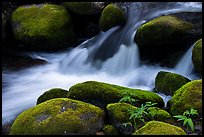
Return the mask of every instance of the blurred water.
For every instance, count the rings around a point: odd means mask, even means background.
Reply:
[[[84,42],[77,47],[72,49],[68,49],[60,53],[43,53],[37,52],[29,53],[30,56],[34,58],[39,58],[47,60],[49,63],[45,65],[31,68],[15,72],[10,72],[8,71],[2,72],[3,83],[2,84],[2,124],[3,124],[12,120],[20,113],[24,110],[36,105],[37,98],[46,91],[52,88],[62,88],[67,90],[76,83],[92,80],[110,83],[139,89],[152,90],[154,87],[154,80],[158,72],[162,70],[165,71],[177,72],[189,77],[190,79],[196,78],[190,72],[188,64],[191,64],[190,60],[186,61],[190,54],[187,50],[186,56],[184,55],[184,60],[180,61],[175,69],[163,68],[157,65],[145,65],[140,63],[138,48],[136,43],[134,43],[134,36],[139,26],[157,16],[183,11],[202,11],[201,3],[197,2],[159,2],[154,3],[152,2],[127,2],[125,4],[127,8],[127,22],[125,26],[121,28],[122,27],[117,26],[111,29],[106,32],[102,32],[96,36]],[[160,94],[166,103],[171,97]],[[187,65],[183,65],[183,63],[187,63]],[[187,72],[184,74],[181,72]]]

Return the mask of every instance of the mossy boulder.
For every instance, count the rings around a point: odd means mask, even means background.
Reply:
[[[64,2],[63,5],[64,6],[69,10],[77,14],[82,15],[92,15],[99,14],[101,12],[104,5],[104,2]]]
[[[100,107],[106,107],[107,104],[112,103],[119,102],[120,99],[125,96],[130,95],[134,99],[138,99],[137,106],[139,106],[144,103],[149,101],[153,103],[158,103],[157,106],[159,107],[163,107],[164,105],[163,99],[158,95],[156,93],[144,90],[137,89],[133,89],[116,85],[101,82],[93,81],[87,81],[85,82],[76,84],[70,88],[68,93],[68,97],[74,99],[79,100],[93,104]]]
[[[12,126],[11,127],[9,134],[12,135],[84,135],[93,135],[97,133],[95,132],[101,131],[103,127],[103,123],[104,113],[100,108],[93,105],[87,103],[66,98],[55,98],[57,99],[53,99],[46,101],[23,112],[16,118]]]
[[[149,107],[147,110],[148,114],[147,117],[149,120],[153,120],[167,122],[167,123],[172,121],[173,119],[173,117],[166,111],[160,108],[156,107]]]
[[[201,75],[202,73],[202,39],[199,39],[194,45],[192,52],[192,61],[195,68]]]
[[[155,90],[156,92],[160,92],[166,95],[169,95],[174,96],[172,95],[176,92],[175,91],[188,82],[190,82],[190,79],[187,78],[179,74],[174,73],[170,72],[161,71],[156,75],[155,82]]]
[[[196,109],[198,111],[199,115],[202,115],[202,79],[200,80],[194,80],[190,82],[187,83],[177,90],[171,99],[169,100],[168,105],[169,107],[170,105],[170,114],[174,116],[175,115],[182,115],[184,111],[189,110],[192,108]]]
[[[129,121],[131,120],[129,119],[131,115],[130,112],[132,110],[136,109],[138,108],[134,106],[127,103],[110,103],[112,104],[108,104],[106,108],[108,112],[110,119],[111,123],[116,127],[119,129],[120,133],[125,134],[130,134],[134,132],[134,128],[133,125],[134,125],[133,121]],[[125,123],[129,123],[129,125],[125,126],[124,125]]]
[[[104,125],[103,130],[104,135],[118,135],[118,129],[116,128],[112,125]]]
[[[113,27],[117,26],[118,25],[124,25],[126,20],[125,18],[125,14],[124,11],[117,6],[113,4],[108,4],[104,9],[102,12],[99,22],[99,26],[102,31],[106,31]]]
[[[168,60],[169,56],[173,54],[178,51],[186,50],[186,43],[190,41],[189,39],[189,35],[191,34],[187,33],[192,29],[193,24],[182,20],[173,15],[170,15],[166,16],[161,16],[153,19],[139,27],[136,33],[135,37],[135,41],[139,47],[141,58],[143,60],[147,60],[151,62],[157,62],[161,63],[161,61],[164,62],[163,60]]]
[[[54,98],[66,98],[67,96],[67,92],[69,91],[62,89],[58,88],[54,88],[52,89],[51,89],[45,92],[41,95],[39,96],[37,100],[37,104],[41,103]]]
[[[33,50],[48,50],[59,49],[65,47],[71,46],[75,41],[75,33],[73,29],[71,18],[71,17],[67,10],[63,6],[51,4],[42,4],[38,5],[33,5],[21,6],[14,11],[12,15],[12,22],[13,30],[15,37],[19,42],[23,44],[25,48]]]
[[[186,135],[185,131],[181,128],[170,124],[159,121],[151,121],[147,123],[142,127],[134,132],[132,135]]]

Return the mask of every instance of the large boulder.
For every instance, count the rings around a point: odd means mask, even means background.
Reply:
[[[138,108],[134,106],[127,103],[112,103],[108,104],[106,108],[110,118],[111,123],[116,127],[117,127],[122,134],[129,134],[133,133],[134,129],[135,128],[131,125],[134,125],[133,120],[130,121],[130,115],[131,117],[130,110],[133,110]],[[132,124],[128,127],[124,127],[123,124],[127,123],[129,122]]]
[[[142,127],[134,132],[132,135],[186,135],[185,131],[181,128],[170,124],[159,121],[151,121],[147,123]]]
[[[55,88],[51,89],[45,92],[41,95],[38,97],[37,102],[37,106],[40,102],[41,103],[54,98],[66,98],[67,96],[67,92],[69,91],[62,89],[58,88]]]
[[[102,31],[106,31],[113,27],[117,26],[118,25],[124,25],[126,20],[125,13],[123,10],[114,4],[110,4],[106,6],[102,12],[99,22],[99,26]]]
[[[105,3],[103,2],[64,2],[63,5],[69,10],[77,14],[82,15],[93,15],[98,14],[102,11],[102,7],[103,8]]]
[[[169,107],[170,105],[170,111],[169,111],[171,115],[182,115],[184,111],[189,110],[192,108],[196,109],[198,111],[199,115],[202,115],[202,79],[200,80],[194,80],[190,82],[187,83],[177,90],[171,99],[169,100],[168,105]]]
[[[201,75],[202,73],[202,39],[199,39],[194,45],[192,52],[192,61],[195,68]]]
[[[158,17],[153,19],[139,27],[136,33],[135,38],[135,42],[138,44],[140,52],[141,58],[143,60],[147,60],[153,62],[158,62],[164,64],[172,64],[171,58],[175,56],[180,57],[179,54],[177,55],[178,52],[185,51],[194,40],[199,36],[202,37],[200,33],[202,29],[202,25],[197,25],[199,24],[197,23],[202,24],[200,17],[200,13],[196,14],[189,12],[191,13],[184,13],[174,14],[163,16]],[[190,18],[191,14],[197,17],[196,19],[192,18]],[[202,13],[201,16],[202,18]]]
[[[103,122],[104,114],[103,110],[93,105],[87,103],[66,98],[55,98],[57,99],[52,99],[42,103],[27,110],[21,113],[15,120],[10,130],[10,135],[95,135],[96,133],[97,132],[102,130],[104,121]]]
[[[187,78],[181,75],[174,73],[162,71],[161,71],[156,75],[155,82],[155,90],[156,92],[160,92],[166,95],[170,95],[173,96],[174,92],[182,86],[188,82],[189,82],[191,81]]]
[[[33,50],[48,50],[59,49],[65,47],[71,46],[74,43],[75,39],[75,33],[72,26],[71,17],[67,10],[63,6],[50,4],[42,4],[38,5],[32,5],[22,6],[18,8],[13,12],[12,17],[12,23],[14,34],[16,39],[22,43],[25,48]]]
[[[79,100],[93,104],[97,106],[104,107],[108,104],[117,102],[123,97],[129,95],[131,95],[132,98],[137,100],[139,101],[135,104],[138,106],[139,106],[144,103],[147,102],[151,101],[153,103],[158,103],[157,106],[159,107],[163,107],[164,105],[163,99],[158,95],[156,93],[144,90],[137,89],[133,89],[116,85],[101,82],[93,81],[87,81],[85,82],[76,84],[70,88],[68,93],[68,97],[74,99]]]

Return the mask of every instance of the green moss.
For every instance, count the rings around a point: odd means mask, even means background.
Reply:
[[[199,39],[194,45],[192,52],[192,59],[194,66],[197,71],[199,71],[200,74],[202,74],[202,39]]]
[[[110,4],[106,6],[102,12],[99,22],[99,26],[102,31],[106,31],[111,28],[118,25],[123,25],[125,22],[125,13],[119,8],[115,5],[114,4]]]
[[[159,92],[163,93],[167,95],[172,95],[173,97],[174,92],[178,89],[185,84],[190,81],[189,79],[181,75],[174,73],[162,71],[160,71],[157,75],[155,79],[155,88],[157,92]]]
[[[103,130],[104,135],[118,135],[118,131],[117,128],[116,128],[112,125],[104,125]]]
[[[37,100],[37,104],[41,103],[48,100],[55,98],[66,98],[67,96],[67,92],[69,92],[63,89],[58,88],[54,88],[52,89],[51,89],[45,92],[40,96],[39,96]]]
[[[137,130],[132,134],[135,135],[186,135],[186,134],[183,129],[182,129],[179,127],[166,123],[158,121],[151,121],[149,122],[144,126],[138,130]]]
[[[80,83],[73,86],[69,89],[68,96],[70,98],[84,101],[85,102],[91,103],[98,106],[103,107],[105,107],[107,104],[112,103],[118,102],[120,99],[126,95],[131,95],[132,98],[139,100],[136,105],[137,106],[139,106],[144,103],[150,101],[156,103],[158,103],[159,108],[160,107],[164,105],[163,101],[161,97],[155,93],[143,90],[129,88],[116,85],[109,84],[101,82],[93,81],[88,81],[86,82]]]
[[[140,27],[139,28],[137,31],[135,39],[136,43],[140,46],[150,45],[154,45],[158,46],[160,45],[164,46],[169,44],[173,40],[178,40],[178,38],[181,38],[182,34],[186,32],[188,30],[192,28],[192,24],[185,22],[181,20],[176,17],[172,16],[160,16],[146,23]]]
[[[13,11],[12,18],[14,32],[16,39],[28,45],[30,49],[55,49],[67,46],[68,45],[72,45],[75,40],[75,36],[73,28],[71,22],[71,17],[67,11],[63,6],[57,5],[47,4],[42,5],[22,6]]]
[[[130,112],[128,111],[133,110],[138,108],[134,106],[127,103],[110,103],[112,104],[108,104],[106,108],[107,109],[112,122],[113,122],[114,126],[119,127],[120,127],[122,123],[127,123],[131,120],[129,120],[130,114]],[[133,120],[132,123],[133,125]]]
[[[168,103],[170,106],[170,113],[173,115],[181,115],[186,110],[191,110],[189,109],[193,108],[197,110],[198,110],[199,115],[202,115],[202,79],[200,80],[194,80],[190,82],[187,83],[177,90],[174,95],[169,101]]]
[[[87,103],[66,98],[55,98],[57,99],[53,99],[46,101],[23,112],[16,118],[10,130],[10,135],[58,135],[67,134],[71,135],[82,134],[94,134],[102,129],[103,125],[103,121],[104,113],[101,109],[93,105]]]
[[[76,14],[85,15],[93,15],[99,13],[101,11],[101,7],[98,7],[93,4],[93,2],[64,2],[63,5],[68,9],[76,13]]]
[[[172,118],[172,116],[166,111],[162,109],[155,107],[151,107],[147,109],[148,114],[147,118],[148,116],[149,120],[153,120],[167,122],[171,120]]]

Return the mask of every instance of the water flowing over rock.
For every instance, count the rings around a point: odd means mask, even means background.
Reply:
[[[154,80],[158,72],[162,70],[165,71],[175,71],[175,69],[162,67],[156,64],[148,65],[141,61],[137,45],[134,41],[134,36],[138,27],[150,20],[161,15],[167,15],[172,13],[176,13],[181,11],[186,12],[191,12],[202,11],[202,4],[197,2],[188,2],[184,3],[178,2],[168,2],[153,4],[155,3],[131,2],[123,3],[127,8],[127,22],[123,27],[117,26],[105,32],[101,32],[96,36],[87,40],[75,48],[70,48],[61,52],[55,53],[49,52],[51,53],[36,52],[30,53],[30,56],[34,58],[39,57],[47,61],[48,63],[44,65],[14,72],[6,71],[2,71],[2,124],[12,120],[20,113],[24,110],[36,105],[37,98],[45,91],[47,91],[52,88],[59,88],[68,89],[75,84],[91,80],[124,86],[151,91],[154,87]]]

